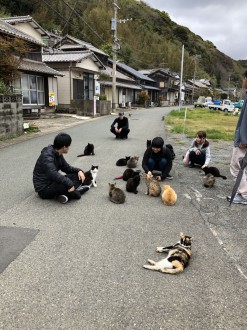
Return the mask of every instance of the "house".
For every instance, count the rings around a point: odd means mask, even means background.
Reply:
[[[94,100],[96,85],[96,79],[101,70],[105,68],[103,64],[94,53],[88,50],[80,51],[62,51],[54,49],[54,53],[50,54],[44,53],[42,57],[43,61],[54,69],[64,74],[63,77],[58,77],[58,98],[59,100],[57,109],[60,111],[65,111],[87,114],[91,113],[92,107],[92,103]]]
[[[140,70],[138,71],[147,76],[155,81],[155,85],[159,90],[158,98],[159,100],[159,104],[162,106],[171,106],[175,104],[178,100],[179,90],[178,81],[179,83],[179,77],[177,73],[172,72],[167,68],[155,68],[153,69]]]
[[[135,80],[136,84],[136,85],[140,86],[142,90],[147,96],[150,101],[150,105],[157,102],[158,100],[158,95],[160,91],[160,89],[155,86],[155,81],[142,73],[134,69],[123,63],[117,61],[116,65],[117,71]],[[132,101],[133,103],[137,103],[139,99],[139,97],[140,91],[134,90],[133,93],[132,97]],[[112,60],[109,60],[109,64],[112,66],[113,63]]]
[[[117,105],[121,107],[125,107],[134,103],[137,98],[136,93],[140,92],[142,89],[141,85],[137,85],[135,80],[123,74],[116,70],[116,101]],[[112,103],[112,81],[113,69],[109,67],[106,67],[106,71],[102,72],[99,78],[100,89],[100,93],[106,96],[108,101],[109,99]]]
[[[54,108],[57,104],[57,77],[64,75],[53,69],[42,62],[42,50],[44,46],[43,39],[48,37],[47,33],[29,16],[24,17],[17,17],[0,19],[0,36],[4,38],[9,38],[11,39],[18,38],[25,41],[29,49],[24,58],[20,59],[18,69],[21,73],[20,76],[13,81],[13,89],[16,94],[22,94],[23,116],[31,116],[39,114],[41,111],[45,111],[50,108]]]

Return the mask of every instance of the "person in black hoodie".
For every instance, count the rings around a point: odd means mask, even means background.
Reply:
[[[127,139],[130,131],[129,129],[129,125],[128,118],[124,116],[124,112],[119,112],[119,117],[115,119],[111,125],[110,131],[116,136],[116,139]],[[117,127],[114,126],[117,124]]]
[[[55,137],[53,145],[43,148],[41,154],[36,162],[33,172],[33,183],[35,190],[42,199],[50,199],[57,198],[61,203],[65,203],[70,199],[80,199],[82,194],[89,190],[89,186],[82,186],[85,179],[83,171],[79,168],[73,167],[67,163],[62,154],[68,153],[72,140],[68,134],[64,133],[60,133]],[[67,174],[65,175],[59,172],[59,170]]]
[[[154,171],[159,171],[162,173],[161,176],[156,176],[157,181],[161,181],[165,179],[173,179],[173,178],[169,173],[172,168],[172,155],[169,149],[165,146],[164,145],[164,140],[160,137],[155,137],[152,141],[151,146],[147,148],[144,154],[142,162],[142,166],[145,172],[150,174]]]

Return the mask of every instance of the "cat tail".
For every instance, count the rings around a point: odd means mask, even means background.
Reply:
[[[81,155],[77,155],[77,157],[82,157],[87,155],[84,154],[79,154]]]
[[[219,176],[222,177],[225,181],[227,178],[227,177],[222,175]]]
[[[123,175],[117,177],[115,177],[114,180],[116,180],[123,179]]]

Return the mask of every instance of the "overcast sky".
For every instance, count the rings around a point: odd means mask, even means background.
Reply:
[[[247,0],[143,0],[151,7],[167,12],[172,20],[178,24],[188,27],[191,31],[200,36],[205,40],[211,40],[218,49],[235,60],[247,59]]]

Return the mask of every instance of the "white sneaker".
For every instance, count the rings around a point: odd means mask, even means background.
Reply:
[[[57,199],[60,203],[64,204],[68,202],[68,197],[64,195],[59,195]]]
[[[241,198],[243,197],[239,194],[236,194],[232,202],[232,203],[236,204],[240,204],[247,205],[247,199]],[[229,195],[228,197],[230,197]],[[230,199],[229,200],[230,202]]]

